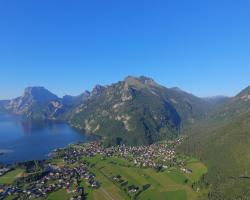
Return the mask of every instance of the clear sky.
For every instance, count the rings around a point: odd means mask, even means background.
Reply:
[[[21,94],[26,86],[44,86],[60,96],[67,94],[77,95],[86,89],[90,90],[95,84],[109,84],[122,79],[128,75],[138,76],[143,75],[149,76],[167,87],[177,86],[198,96],[233,95],[250,84],[250,0],[125,0],[0,0],[0,99],[12,98]]]

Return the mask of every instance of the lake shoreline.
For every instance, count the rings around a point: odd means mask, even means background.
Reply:
[[[69,122],[60,120],[50,120],[42,121],[26,120],[22,117],[14,115],[0,114],[0,156],[0,163],[6,164],[10,164],[32,160],[40,160],[47,159],[50,152],[57,148],[63,148],[71,144],[80,143],[84,143],[93,140],[95,136],[88,134],[86,134],[82,131],[77,130],[71,126]]]

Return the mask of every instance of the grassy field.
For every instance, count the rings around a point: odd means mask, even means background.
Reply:
[[[52,159],[51,162],[52,165],[56,165],[60,167],[63,166],[64,166],[65,163],[64,163],[63,159]]]
[[[183,200],[187,199],[187,195],[185,190],[180,190],[165,192],[160,192],[156,190],[157,191],[151,191],[151,193],[147,193],[142,195],[140,198],[140,199],[147,200],[159,199],[162,200],[160,199],[169,200]]]
[[[134,167],[131,162],[118,158],[111,158],[103,159],[99,156],[89,158],[83,158],[83,162],[89,163],[90,171],[96,175],[96,180],[102,185],[97,189],[90,189],[84,180],[80,181],[85,193],[87,193],[87,199],[94,200],[127,200],[131,199],[146,200],[195,200],[204,194],[204,191],[197,192],[192,189],[191,184],[199,180],[203,174],[207,172],[207,167],[196,159],[189,159],[187,167],[194,172],[190,174],[186,174],[177,169],[173,168],[160,172],[156,172],[155,170],[147,168],[142,168]],[[11,184],[17,177],[24,176],[24,170],[20,169],[16,169],[6,174],[0,178],[0,183]],[[72,196],[63,189],[58,191],[51,193],[46,200],[67,200]],[[137,193],[132,193],[128,188],[132,185],[138,187]],[[56,160],[51,163],[62,165],[66,164],[61,160]],[[120,181],[116,181],[112,178],[119,175],[120,177]]]
[[[59,191],[50,194],[46,200],[69,200],[70,198],[69,194],[64,190],[63,189],[61,190],[57,190]]]
[[[208,171],[207,167],[202,163],[200,162],[191,162],[186,166],[194,172],[190,174],[189,173],[188,177],[191,181],[195,182],[199,180],[200,180],[200,179],[202,175],[207,173]]]
[[[12,184],[15,180],[15,179],[24,175],[24,170],[22,169],[18,169],[20,168],[16,169],[5,174],[5,175],[0,177],[0,183],[3,184],[8,184],[8,185]]]
[[[99,157],[92,158],[87,158],[84,160],[92,165],[92,170],[97,176],[97,180],[101,182],[101,188],[94,190],[88,190],[88,199],[95,200],[131,199],[128,195],[128,191],[124,191],[124,187],[114,181],[112,177],[119,175],[121,176],[124,182],[127,182],[126,186],[134,185],[138,187],[141,192],[138,194],[137,198],[143,200],[152,200],[156,199],[159,200],[164,199],[175,200],[194,200],[199,197],[200,193],[194,191],[191,187],[192,182],[198,180],[202,174],[206,172],[207,170],[205,166],[197,160],[193,160],[190,162],[188,167],[193,170],[193,173],[189,175],[183,173],[175,169],[171,169],[163,172],[157,172],[152,169],[143,169],[132,167],[128,161],[117,158],[110,158],[103,160]]]
[[[97,156],[97,157],[89,159],[87,159],[88,162],[92,164],[95,164],[95,167],[91,168],[91,171],[96,174],[97,180],[101,182],[101,186],[99,189],[93,190],[88,190],[88,199],[101,200],[114,200],[112,199],[119,200],[124,200],[128,199],[125,192],[118,187],[113,183],[111,179],[108,178],[104,171],[101,170],[99,164],[104,163],[102,164],[106,164],[106,161],[101,161],[100,157]]]

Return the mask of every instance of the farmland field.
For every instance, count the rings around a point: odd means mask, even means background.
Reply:
[[[191,181],[198,181],[201,177],[202,175],[207,173],[208,171],[207,167],[202,163],[198,162],[194,162],[196,163],[191,163],[186,166],[193,171],[192,173],[188,175],[188,179],[189,177]]]
[[[74,160],[76,156],[76,149],[72,149],[71,158],[67,160],[68,156],[64,156],[65,160],[57,157],[46,162],[44,166],[48,164],[55,170],[48,172],[44,171],[45,174],[41,182],[37,181],[37,173],[31,173],[24,169],[17,167],[0,178],[0,184],[10,185],[19,184],[21,182],[14,182],[17,178],[24,177],[22,188],[22,194],[26,200],[30,192],[37,188],[36,192],[40,192],[39,188],[43,188],[47,185],[52,188],[52,191],[46,192],[39,196],[34,195],[31,199],[62,200],[85,198],[91,200],[156,200],[196,200],[201,199],[208,194],[208,188],[200,187],[199,180],[203,180],[203,175],[208,171],[206,166],[198,160],[194,158],[186,157],[182,155],[177,155],[175,160],[181,160],[182,164],[175,163],[175,165],[165,165],[160,168],[156,167],[141,167],[144,165],[136,165],[133,159],[121,157],[116,155],[105,157],[99,154],[88,156],[78,156],[78,161]],[[20,194],[14,193],[7,196],[7,199],[14,199],[20,196]],[[29,191],[26,189],[29,184],[31,189]]]
[[[185,174],[174,168],[160,172],[156,172],[155,170],[151,169],[133,167],[130,162],[123,160],[119,158],[108,158],[104,160],[97,156],[93,158],[85,158],[84,161],[88,162],[92,167],[92,172],[96,173],[96,178],[101,184],[101,188],[94,190],[88,190],[88,199],[98,200],[102,200],[123,199],[129,199],[136,196],[137,199],[146,200],[160,199],[179,200],[194,200],[198,198],[202,193],[196,192],[192,189],[191,184],[199,179],[202,174],[206,173],[206,167],[200,162],[195,160],[189,163],[190,168],[194,172],[191,174]],[[137,186],[140,192],[136,193],[135,195],[130,193],[126,188],[132,185]],[[113,180],[113,177],[120,175],[122,184]]]
[[[49,195],[47,199],[45,200],[68,200],[70,198],[68,194],[65,190],[60,190],[58,191],[53,193]]]
[[[13,170],[7,173],[3,176],[0,177],[0,183],[3,184],[12,184],[16,179],[17,178],[22,176],[24,172],[24,170],[22,169],[18,169],[20,168]]]

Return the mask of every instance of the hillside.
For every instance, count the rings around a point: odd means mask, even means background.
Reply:
[[[249,147],[250,143],[250,106],[250,97],[249,99],[250,92],[249,88],[247,88],[231,99],[224,105],[219,108],[216,112],[212,113],[210,117],[192,130],[191,136],[181,148],[185,152],[199,157],[207,164],[209,171],[206,178],[211,184],[211,190],[210,199],[248,199],[250,195],[248,188],[250,187],[250,161],[249,157],[250,153]]]
[[[71,111],[70,117],[70,121],[72,125],[87,132],[92,133],[106,137],[113,143],[118,143],[122,141],[126,143],[135,144],[151,144],[151,143],[164,138],[169,138],[177,136],[183,128],[191,125],[197,122],[200,118],[204,117],[211,107],[209,105],[206,101],[178,89],[174,88],[167,88],[160,85],[150,78],[144,77],[128,77],[124,80],[106,87],[101,87],[95,88],[91,95],[91,97]]]

